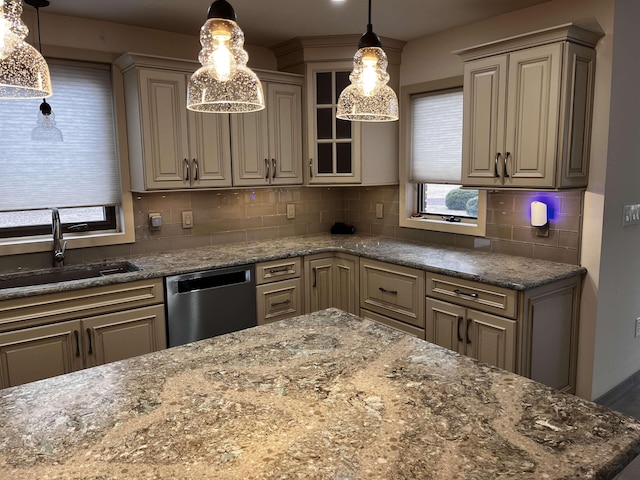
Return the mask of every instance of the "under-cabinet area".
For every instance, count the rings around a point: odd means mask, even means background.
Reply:
[[[163,349],[167,347],[163,288],[161,279],[120,284],[2,301],[0,306],[0,387],[5,388],[119,360]]]

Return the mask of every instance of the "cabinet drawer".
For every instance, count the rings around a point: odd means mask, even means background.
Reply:
[[[295,316],[302,314],[302,297],[301,278],[293,279],[256,286],[258,323],[259,325]]]
[[[259,285],[275,281],[283,280],[300,277],[302,269],[301,266],[302,265],[300,256],[295,258],[291,258],[259,263],[256,267],[256,283]]]
[[[424,329],[424,271],[366,259],[361,261],[360,277],[361,287],[361,308],[373,311]]]
[[[362,309],[360,311],[360,317],[383,324],[392,328],[403,332],[424,340],[425,338],[425,330],[414,326],[401,322],[380,314]]]
[[[426,276],[427,280],[426,296],[446,300],[460,305],[472,307],[479,310],[510,318],[516,318],[517,292],[510,289],[442,275],[434,274],[428,272]]]
[[[0,331],[4,331],[84,317],[145,306],[163,303],[164,299],[164,293],[162,279],[144,280],[89,288],[8,300],[0,302]]]

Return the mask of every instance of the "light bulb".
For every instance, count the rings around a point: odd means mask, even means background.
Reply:
[[[365,96],[371,96],[377,85],[378,81],[378,76],[376,66],[378,60],[376,55],[368,50],[362,57],[363,68],[361,81],[363,92]]]
[[[220,22],[212,23],[211,34],[214,43],[211,55],[211,65],[214,71],[214,78],[222,82],[228,81],[235,73],[237,65],[233,55],[230,50],[230,41],[232,36],[232,32],[226,23]]]

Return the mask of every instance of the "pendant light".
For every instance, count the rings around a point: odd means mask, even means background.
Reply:
[[[31,137],[33,141],[46,142],[63,142],[63,137],[62,132],[56,127],[55,116],[52,112],[50,104],[43,98],[42,102],[39,109],[36,127],[32,128]],[[32,6],[36,9],[38,36],[38,48],[41,54],[41,44],[40,23],[39,8],[48,6],[50,2],[47,0],[25,0],[26,3]]]
[[[236,15],[231,5],[225,0],[216,0],[210,6],[207,20],[201,29],[200,38],[202,49],[199,55],[199,60],[202,65],[189,79],[187,95],[187,109],[195,111],[213,113],[242,113],[258,111],[265,108],[261,82],[255,73],[247,67],[248,55],[244,48],[244,35],[236,22]]]
[[[371,0],[369,0],[369,9],[367,31],[361,38],[353,62],[353,69],[350,75],[351,84],[343,90],[339,96],[336,117],[344,120],[374,122],[394,121],[398,119],[398,100],[396,94],[387,84],[389,76],[386,70],[388,62],[379,37],[372,31],[371,16]]]
[[[29,32],[21,18],[22,10],[22,0],[0,0],[0,98],[17,99],[40,98],[51,96],[52,92],[51,83],[48,66],[41,54],[24,40]]]

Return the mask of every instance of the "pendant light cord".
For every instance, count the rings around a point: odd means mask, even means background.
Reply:
[[[41,35],[40,22],[39,11],[39,7],[35,7],[36,9],[37,20],[38,40],[39,51],[42,55],[41,42]]]
[[[369,0],[368,5],[368,24],[371,25],[372,23],[371,18],[372,0]]]

